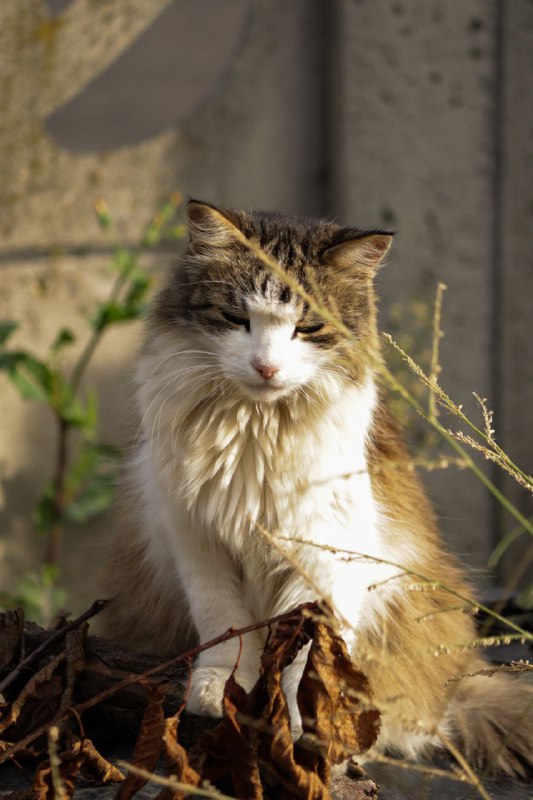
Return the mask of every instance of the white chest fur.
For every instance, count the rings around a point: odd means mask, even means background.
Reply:
[[[348,532],[351,516],[369,515],[370,528],[375,524],[376,516],[366,464],[365,445],[375,402],[375,388],[370,380],[363,386],[341,386],[334,380],[325,383],[321,394],[297,398],[297,402],[261,404],[217,392],[209,395],[196,353],[190,353],[191,367],[180,358],[181,375],[190,376],[176,381],[172,356],[162,359],[160,348],[157,356],[146,356],[140,368],[140,395],[145,439],[141,462],[158,473],[160,487],[185,509],[192,524],[205,536],[222,538],[232,547],[239,549],[244,546],[256,522],[276,535],[326,539],[339,527]],[[349,547],[346,538],[339,546]]]

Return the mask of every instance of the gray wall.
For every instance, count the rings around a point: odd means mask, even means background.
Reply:
[[[532,343],[527,318],[533,290],[529,230],[532,211],[533,112],[530,87],[533,75],[533,3],[523,0],[256,0],[108,0],[98,6],[81,1],[6,0],[0,12],[0,68],[4,76],[0,112],[0,277],[0,317],[19,315],[32,343],[44,347],[58,323],[57,297],[65,298],[71,320],[106,289],[103,259],[77,255],[77,248],[106,249],[108,244],[94,222],[92,202],[104,195],[119,222],[120,238],[131,242],[153,208],[173,190],[230,205],[336,217],[355,226],[390,226],[398,231],[394,256],[380,277],[382,327],[398,326],[390,310],[401,305],[407,325],[412,304],[432,301],[438,279],[448,284],[443,318],[442,381],[452,397],[476,414],[470,392],[477,391],[494,408],[497,437],[524,469],[532,471],[531,438],[533,407]],[[21,403],[2,382],[1,418],[16,420],[0,446],[6,492],[0,555],[11,570],[23,569],[31,560],[27,550],[33,539],[24,515],[46,475],[46,452],[38,454],[24,438],[39,413]],[[472,565],[483,567],[497,540],[514,525],[469,474],[453,469],[427,476],[447,539]],[[103,433],[119,440],[126,438],[128,412],[122,387],[130,366],[138,331],[107,342],[89,378],[104,387]],[[524,492],[509,484],[512,499],[528,512]],[[71,575],[87,556],[65,555]],[[72,551],[87,553],[77,533]],[[508,483],[488,466],[499,486]],[[16,521],[18,548],[10,540]]]

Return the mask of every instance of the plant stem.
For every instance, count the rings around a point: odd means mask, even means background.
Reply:
[[[94,330],[79,358],[74,368],[70,381],[70,385],[73,391],[77,391],[90,361],[102,337],[105,328],[99,328]],[[119,274],[113,283],[107,302],[112,303],[117,301],[121,291],[130,276],[137,254],[136,250],[132,257],[132,267]]]
[[[533,535],[533,525],[503,494],[475,463],[468,453],[439,422],[436,418],[430,418],[425,412],[422,406],[399,382],[386,367],[382,367],[381,372],[390,387],[396,391],[427,421],[454,450],[464,458],[467,467],[498,501],[520,524],[527,532]]]
[[[68,463],[69,443],[72,427],[70,423],[58,416],[58,431],[56,461],[56,466],[53,481],[53,506],[54,522],[48,536],[45,552],[44,561],[46,565],[56,567],[59,560],[64,528],[63,517],[66,505],[65,498],[65,482]],[[94,353],[102,337],[105,328],[96,328],[93,332],[75,364],[69,383],[74,394],[78,391],[81,382]],[[136,255],[132,259],[130,269],[121,272],[113,283],[108,299],[109,303],[116,302],[131,273],[135,260]]]
[[[62,520],[65,507],[65,480],[68,461],[68,444],[71,427],[69,423],[57,415],[58,429],[56,464],[53,482],[53,504],[54,522],[48,536],[45,552],[44,561],[46,565],[56,567],[58,562],[64,526]]]

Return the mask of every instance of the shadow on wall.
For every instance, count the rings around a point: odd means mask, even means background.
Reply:
[[[250,10],[249,0],[227,0],[222,4],[217,0],[181,0],[171,4],[115,62],[96,78],[72,100],[48,118],[46,126],[59,146],[75,152],[100,151],[137,144],[175,126],[196,111],[214,95],[240,50]]]

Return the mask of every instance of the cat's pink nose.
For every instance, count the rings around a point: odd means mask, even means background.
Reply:
[[[272,364],[267,364],[255,359],[252,360],[252,365],[257,372],[266,380],[269,380],[279,371],[280,367],[276,365]]]

